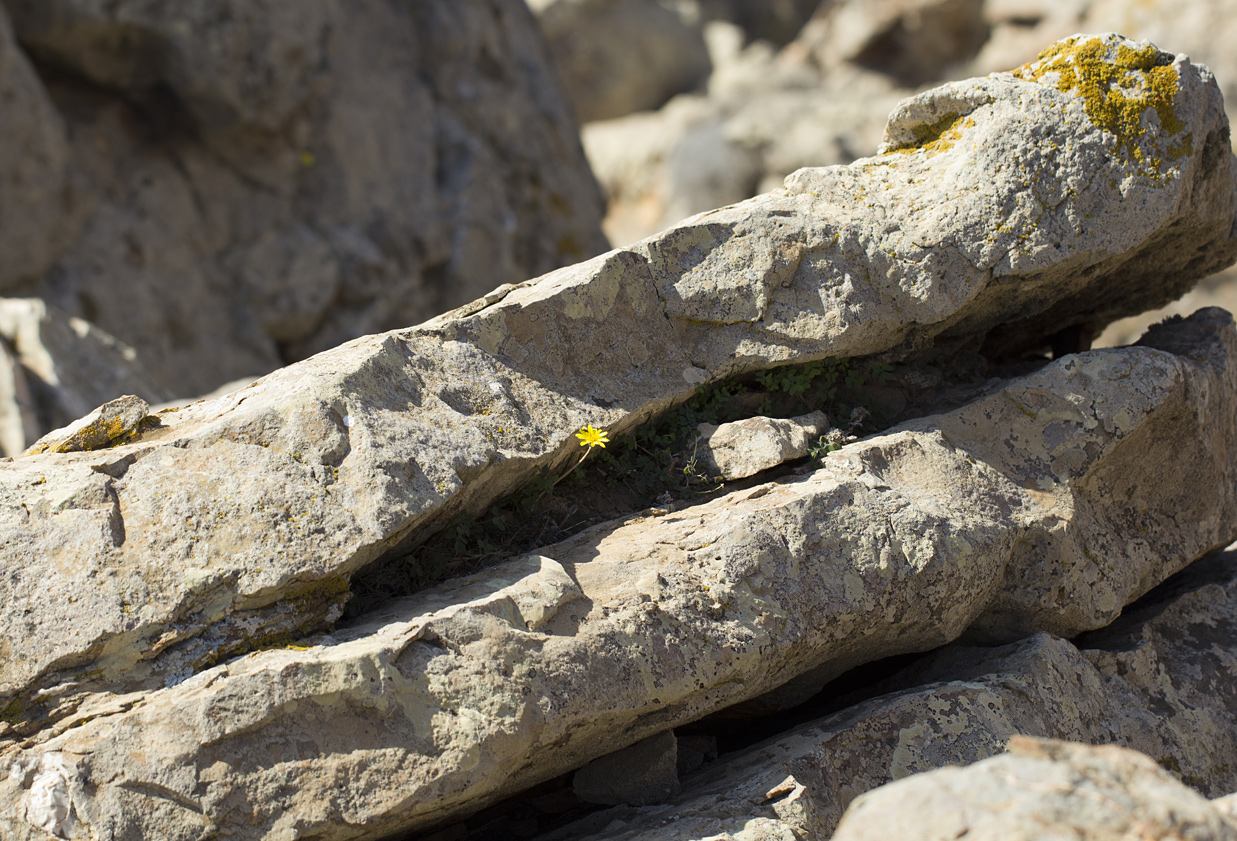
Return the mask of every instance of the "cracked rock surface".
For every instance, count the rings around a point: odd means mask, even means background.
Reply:
[[[340,838],[372,838],[432,824],[575,768],[592,759],[807,675],[819,684],[855,665],[897,653],[933,649],[967,632],[988,639],[1013,639],[1038,630],[1069,636],[1107,624],[1131,601],[1202,554],[1237,538],[1237,495],[1230,490],[1237,440],[1237,331],[1229,314],[1213,309],[1153,333],[1144,346],[1068,356],[952,412],[916,421],[836,450],[816,472],[744,490],[674,513],[605,524],[534,554],[394,603],[347,628],[284,650],[255,652],[154,692],[91,696],[74,715],[5,752],[11,768],[31,768],[51,753],[73,761],[64,781],[79,819],[118,837],[199,838],[224,827],[234,838],[276,837],[295,828],[330,825]],[[30,794],[19,773],[0,783],[0,817],[20,814]],[[34,838],[28,822],[0,823],[16,838]],[[1144,481],[1147,458],[1163,464],[1152,487]],[[333,794],[340,779],[350,780],[346,799]]]
[[[860,799],[834,836],[837,841],[895,838],[923,840],[965,837],[979,841],[1038,839],[1052,833],[1057,837],[1081,837],[1103,841],[1130,838],[1189,838],[1226,841],[1237,838],[1237,825],[1205,799],[1191,791],[1146,756],[1114,746],[1094,747],[1018,736],[1011,740],[1009,753],[966,768],[945,768],[893,784]]]
[[[582,425],[625,433],[706,383],[784,363],[880,354],[892,360],[980,349],[995,357],[1039,351],[1050,332],[1105,322],[1168,300],[1234,257],[1234,172],[1218,87],[1205,69],[1151,47],[1108,36],[1061,42],[1037,66],[929,91],[901,104],[890,119],[885,154],[852,165],[796,172],[784,189],[698,217],[640,243],[496,292],[418,327],[364,337],[278,371],[231,395],[158,414],[130,443],[84,452],[36,454],[0,464],[0,537],[7,561],[0,589],[0,752],[16,773],[0,786],[0,822],[14,838],[36,837],[23,815],[31,791],[63,790],[82,826],[114,838],[275,837],[329,826],[337,838],[367,838],[441,821],[711,711],[780,690],[786,699],[875,656],[930,649],[964,633],[1000,642],[1039,630],[1067,636],[1106,625],[1130,601],[1234,534],[1234,325],[1215,309],[1153,331],[1140,347],[1068,356],[1020,379],[993,382],[970,404],[843,447],[819,469],[668,514],[609,523],[485,573],[392,604],[332,634],[353,573],[395,548],[423,540],[461,510],[476,510],[573,457]],[[1118,95],[1140,120],[1109,120]]]
[[[892,781],[944,766],[974,763],[1003,753],[1010,737],[1020,734],[1095,744],[1115,743],[1147,755],[1201,795],[1212,798],[1237,790],[1237,771],[1229,759],[1236,748],[1237,709],[1230,678],[1237,663],[1237,554],[1231,549],[1193,565],[1106,628],[1070,641],[1042,632],[1015,643],[994,647],[951,645],[902,670],[871,691],[879,697],[803,725],[736,754],[687,783],[682,794],[657,807],[605,811],[554,833],[551,837],[612,841],[698,837],[725,831],[742,839],[744,828],[755,823],[772,833],[824,838],[833,833],[848,805],[858,796]]]
[[[947,86],[903,103],[890,120],[888,154],[849,166],[800,171],[779,191],[699,217],[641,243],[489,295],[418,327],[365,337],[274,373],[233,395],[168,412],[131,444],[93,452],[31,456],[0,466],[0,529],[10,561],[0,592],[0,632],[23,643],[22,656],[0,651],[0,704],[18,734],[71,714],[85,693],[105,688],[122,694],[176,681],[236,653],[315,632],[337,618],[350,574],[402,541],[417,540],[461,508],[476,510],[571,456],[575,431],[590,423],[621,434],[711,380],[784,362],[872,354],[943,353],[962,343],[1012,351],[1039,347],[1046,325],[1104,321],[1173,297],[1197,277],[1234,258],[1234,176],[1218,89],[1206,70],[1152,48],[1112,38],[1063,44],[1051,66]],[[1096,62],[1144,64],[1120,78],[1131,85],[1153,71],[1157,94],[1175,121],[1162,129],[1154,119],[1122,139],[1092,122],[1084,95],[1058,81],[1062,73],[1094,74]],[[954,127],[918,147],[905,145],[944,114]],[[1038,415],[1037,398],[1009,412]],[[1032,579],[1031,601],[1052,598]]]

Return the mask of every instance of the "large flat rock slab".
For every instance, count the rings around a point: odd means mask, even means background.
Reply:
[[[365,337],[276,372],[234,395],[165,413],[133,443],[93,452],[39,455],[0,465],[0,534],[6,564],[0,588],[0,638],[22,644],[0,649],[0,700],[6,736],[26,736],[71,714],[90,691],[124,694],[173,683],[230,656],[320,631],[337,617],[352,574],[397,544],[420,541],[461,509],[479,510],[577,449],[573,433],[588,423],[622,434],[705,383],[786,362],[885,353],[895,357],[987,344],[996,353],[1038,348],[1051,331],[1105,321],[1173,298],[1196,279],[1234,258],[1234,174],[1218,87],[1205,69],[1146,45],[1109,37],[1061,43],[1037,65],[920,95],[900,105],[888,124],[888,153],[844,167],[800,171],[779,191],[698,217],[645,242],[495,293],[416,328]],[[1116,570],[1094,602],[1069,605],[1061,622],[1087,627],[1143,584]],[[994,625],[1052,607],[1050,577],[1031,580],[1029,603],[985,620]],[[1139,120],[1112,125],[1094,97],[1124,97]],[[1141,525],[1151,532],[1177,533],[1185,527],[1147,514]],[[1206,525],[1181,543],[1183,554],[1215,537]],[[1021,472],[995,452],[986,470]],[[916,527],[954,529],[936,515]],[[1228,503],[1216,498],[1204,522]]]
[[[1232,679],[1237,670],[1237,552],[1231,549],[1195,564],[1112,625],[1071,642],[1044,632],[998,648],[952,645],[903,670],[872,691],[880,697],[808,723],[735,754],[691,780],[681,795],[655,807],[612,809],[553,833],[550,838],[619,841],[698,838],[726,831],[740,839],[746,827],[758,824],[773,837],[830,837],[853,799],[887,783],[940,767],[969,764],[1002,754],[1010,737],[1019,734],[1096,744],[1116,743],[1152,757],[1201,794],[1213,798],[1237,791],[1237,771],[1228,759],[1237,748],[1237,699]]]
[[[760,696],[803,674],[820,681],[870,659],[939,647],[967,631],[992,639],[1012,639],[1037,630],[1068,637],[1107,624],[1132,600],[1207,551],[1237,538],[1237,493],[1231,480],[1237,456],[1237,329],[1227,312],[1208,310],[1151,332],[1143,346],[1070,355],[1018,380],[994,382],[988,395],[952,412],[923,419],[836,450],[815,472],[750,488],[689,509],[598,526],[535,554],[392,604],[349,628],[283,649],[251,653],[154,692],[92,696],[76,713],[5,753],[10,773],[0,785],[0,818],[14,839],[40,837],[22,816],[40,773],[56,774],[81,823],[114,838],[259,838],[329,831],[334,838],[369,838],[429,826],[710,712]]]

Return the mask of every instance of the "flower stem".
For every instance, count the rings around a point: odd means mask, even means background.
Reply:
[[[572,467],[556,480],[551,487],[555,486],[568,477],[574,470],[580,466],[587,457],[593,448],[592,446],[589,446],[579,461],[576,462]]]

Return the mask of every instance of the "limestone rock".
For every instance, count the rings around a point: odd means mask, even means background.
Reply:
[[[688,108],[676,100],[657,112],[585,126],[584,137],[590,160],[609,198],[605,227],[615,245],[638,240],[687,216],[719,205],[708,197],[724,193],[728,204],[758,191],[771,189],[797,167],[849,162],[876,150],[885,116],[893,102],[924,80],[988,75],[1034,61],[1045,45],[1079,32],[1116,32],[1174,47],[1212,68],[1229,104],[1237,101],[1237,70],[1229,44],[1233,42],[1237,8],[1232,0],[1204,0],[1187,4],[1169,0],[1133,4],[1120,0],[929,0],[925,2],[854,2],[825,4],[794,41],[779,52],[764,42],[745,43],[742,29],[724,37],[725,50],[711,49],[714,67],[706,96],[692,96]],[[706,147],[707,155],[690,158],[688,134],[696,130],[720,133],[727,145]],[[684,155],[669,156],[682,142]],[[680,166],[696,177],[684,178]]]
[[[913,87],[959,69],[980,47],[988,30],[979,0],[936,0],[909,2],[826,3],[791,45],[780,51],[765,41],[749,42],[749,31],[716,19],[705,26],[713,66],[706,93],[680,95],[658,111],[588,123],[582,131],[586,152],[608,198],[605,230],[615,245],[633,242],[689,216],[778,187],[785,177],[800,167],[847,163],[876,152],[888,110]],[[1036,41],[1036,48],[1080,30],[1076,28]],[[1022,60],[983,72],[1016,67]],[[742,15],[723,14],[741,23]]]
[[[72,234],[72,228],[61,224],[64,203],[73,193],[66,174],[69,152],[65,125],[30,63],[16,42],[7,18],[0,8],[0,102],[4,103],[6,117],[0,125],[0,253],[5,257],[0,263],[0,291],[43,274]]]
[[[1001,754],[1010,736],[1024,734],[1093,743],[1114,742],[1151,756],[1201,794],[1211,797],[1237,789],[1237,771],[1228,759],[1237,749],[1237,698],[1230,683],[1237,668],[1237,551],[1230,550],[1195,564],[1107,628],[1078,638],[1079,647],[1043,632],[1021,642],[994,648],[953,645],[929,656],[871,690],[878,698],[804,725],[738,753],[688,783],[682,795],[663,807],[611,810],[590,820],[608,826],[604,832],[588,832],[569,826],[552,838],[588,838],[592,841],[670,838],[740,829],[752,820],[764,820],[798,836],[829,837],[853,798],[889,782],[948,765],[968,764]]]
[[[1198,61],[1207,64],[1215,74],[1229,105],[1237,101],[1237,62],[1229,45],[1237,34],[1237,4],[1230,0],[1197,0],[1188,4],[1170,0],[1147,0],[1134,4],[1117,0],[989,0],[984,4],[983,17],[990,29],[990,36],[966,72],[976,75],[1005,70],[1033,60],[1045,44],[1079,32],[1114,31],[1133,38],[1151,40],[1158,44],[1172,44]]]
[[[884,787],[857,800],[833,837],[837,841],[901,838],[911,841],[965,837],[976,841],[1034,839],[1049,837],[1084,837],[1104,841],[1140,837],[1183,837],[1221,841],[1237,840],[1237,825],[1143,754],[1113,746],[1093,747],[1017,736],[1010,741],[1009,753],[966,768],[944,768]]]
[[[676,95],[714,85],[720,62],[755,41],[753,52],[770,54],[774,44],[785,44],[796,36],[818,4],[818,0],[709,0],[681,3],[674,0],[529,0],[546,36],[558,72],[582,123],[605,121],[658,108]],[[711,42],[710,29],[727,33],[724,38],[735,43],[721,54]],[[827,162],[818,159],[805,162],[818,165]]]
[[[1231,821],[1237,822],[1237,793],[1233,793],[1216,799],[1212,801],[1212,806]]]
[[[28,442],[38,438],[40,431],[34,412],[34,402],[22,366],[10,350],[7,342],[0,340],[0,456],[14,456],[25,450]]]
[[[220,399],[245,388],[254,383],[258,378],[245,377],[225,384],[206,395],[202,395],[196,398],[182,398],[161,403],[152,407],[152,411],[157,413],[165,410],[180,409],[200,401],[211,401]]]
[[[1107,624],[1133,599],[1207,550],[1237,538],[1237,495],[1230,480],[1237,446],[1237,330],[1227,313],[1206,311],[1151,335],[1145,346],[1065,357],[1019,380],[1000,381],[973,403],[846,446],[814,473],[738,492],[682,511],[606,524],[528,556],[389,605],[332,634],[301,639],[289,649],[254,652],[146,692],[134,677],[151,663],[125,662],[127,683],[109,674],[111,691],[77,699],[75,710],[5,751],[9,772],[0,784],[0,824],[15,840],[34,838],[32,826],[19,818],[31,796],[33,769],[50,753],[74,757],[64,785],[77,820],[125,837],[192,837],[211,829],[251,839],[329,824],[339,837],[373,838],[442,821],[707,713],[752,698],[808,671],[821,678],[893,653],[932,649],[964,633],[1009,640],[1038,629],[1069,636]],[[98,522],[123,505],[125,533],[140,541],[131,494],[135,472],[173,455],[163,446],[140,458],[90,511]],[[77,456],[19,459],[14,466],[69,473]],[[192,444],[181,449],[200,470],[212,469]],[[199,572],[196,587],[212,589],[209,569]],[[180,624],[181,646],[201,649]],[[337,798],[339,779],[360,780]],[[1145,482],[1147,464],[1156,464],[1156,483]],[[216,496],[229,493],[215,470]],[[324,541],[339,528],[324,523]]]
[[[674,95],[701,85],[709,74],[710,61],[701,28],[656,0],[544,0],[533,3],[555,64],[578,117],[582,122],[614,118],[635,112],[658,108]]]
[[[261,374],[357,336],[413,324],[491,290],[597,254],[607,246],[600,229],[601,197],[581,152],[577,126],[561,93],[534,18],[521,0],[443,0],[392,5],[382,0],[256,0],[250,3],[65,0],[9,0],[0,16],[0,89],[14,92],[6,113],[23,113],[0,129],[0,241],[0,293],[33,295],[118,337],[145,358],[148,380],[177,396],[204,394],[225,381]],[[21,47],[8,37],[9,16]]]
[[[1135,52],[1153,62],[1176,122],[1114,145],[1075,92],[1031,71],[948,87],[906,102],[890,124],[895,144],[952,113],[957,124],[939,139],[845,167],[801,171],[784,190],[696,218],[657,238],[495,293],[419,327],[366,337],[277,372],[232,395],[167,413],[134,443],[98,452],[31,456],[0,467],[0,524],[11,570],[0,599],[0,633],[23,640],[23,657],[0,658],[0,699],[26,711],[15,719],[25,734],[70,715],[83,698],[102,687],[121,695],[178,680],[228,656],[322,629],[337,617],[352,573],[398,545],[414,545],[462,509],[476,511],[574,456],[576,431],[588,423],[621,435],[704,383],[786,362],[883,353],[947,352],[955,343],[1014,353],[1040,346],[1046,328],[1105,321],[1171,297],[1233,254],[1233,181],[1224,117],[1213,81],[1186,61],[1139,46]],[[1050,629],[1095,627],[1154,581],[1115,571],[1097,595],[1056,611],[1051,555],[1042,563],[988,620],[997,636],[1047,623]],[[1200,524],[1196,534],[1178,535],[1179,564],[1224,539],[1226,496],[1198,500],[1185,490],[1173,504]],[[1159,400],[1191,378],[1176,363],[1147,361],[1147,383],[1113,424],[1121,435],[1146,400]],[[1200,452],[1190,480],[1227,488],[1225,457]],[[1103,381],[1110,357],[1089,357],[1073,369],[1083,395]],[[1040,493],[1056,486],[1040,462],[1001,467]],[[1015,415],[1073,418],[1054,398],[1029,395]],[[1123,534],[1138,523],[1175,536],[1179,527],[1129,514],[1111,526]],[[1225,332],[1214,314],[1177,329]],[[1115,55],[1135,47],[1109,40],[1103,47]]]
[[[843,164],[876,152],[888,112],[903,95],[873,74],[824,86],[814,72],[780,64],[761,52],[759,44],[748,47],[734,65],[721,65],[710,79],[710,95],[681,95],[658,111],[586,124],[581,133],[588,158],[608,197],[606,232],[615,244],[631,243],[697,213],[744,200],[758,192],[777,189],[788,175],[801,167]]]
[[[745,478],[782,463],[806,456],[812,443],[829,429],[829,420],[822,411],[790,419],[755,417],[718,426],[701,424],[698,452],[709,475],[719,475],[727,480]]]
[[[902,243],[942,242],[921,235],[944,228],[956,240],[963,263],[952,267],[932,260],[922,266],[924,279],[936,272],[968,272],[967,266],[990,265],[994,278],[1010,272],[1038,273],[1036,266],[1058,261],[1072,263],[1071,252],[1112,247],[1104,241],[1132,235],[1142,223],[1139,205],[1169,199],[1152,185],[1159,183],[1156,161],[1162,163],[1178,155],[1202,151],[1204,157],[1227,158],[1232,156],[1222,135],[1212,135],[1208,151],[1197,149],[1198,135],[1174,117],[1180,94],[1172,92],[1184,57],[1173,60],[1149,44],[1133,45],[1116,35],[1073,37],[1047,48],[1036,63],[974,83],[952,83],[903,101],[890,117],[881,151],[929,150],[928,154],[947,153],[958,143],[968,144],[989,169],[1000,172],[998,182],[1010,178],[1023,186],[1017,197],[1002,187],[993,192],[972,178],[976,170],[960,174],[959,189],[974,189],[1005,205],[1014,223],[1025,226],[1027,238],[1016,246],[998,245],[1003,237],[973,239],[969,211],[947,199],[909,224]],[[1084,181],[1067,178],[1047,181],[1030,172],[1018,176],[1002,167],[1013,152],[1008,137],[967,135],[972,107],[1000,101],[987,82],[999,87],[1010,77],[1049,86],[1067,98],[1059,104],[1099,132],[1092,138],[1111,151],[1123,174],[1111,170],[1097,174],[1112,190],[1120,190],[1132,204],[1126,206],[1128,217],[1111,216],[1113,227],[1101,233],[1086,223],[1092,217]],[[1105,307],[1084,290],[1067,306],[1048,307],[1027,322],[1041,337],[1088,322],[1077,318],[1078,303],[1083,311]],[[1002,355],[1028,339],[1021,326],[1010,334],[990,334],[986,351]],[[1086,143],[1046,141],[1045,155],[1087,156]],[[1138,92],[1130,101],[1100,81],[1111,68]],[[1138,126],[1113,118],[1112,105],[1123,103],[1140,114]],[[1057,225],[1050,221],[1045,209],[1061,210],[1068,205],[1067,215],[1078,212],[1077,224]],[[1162,265],[1154,261],[1133,270],[1139,284]],[[1131,285],[1139,311],[1156,307]],[[994,265],[986,256],[994,245],[1003,255]],[[1204,68],[1199,79],[1214,87],[1215,81]],[[1123,192],[1140,180],[1148,189]],[[1024,118],[1034,119],[1035,106]],[[1099,317],[1100,327],[1112,319]]]
[[[792,40],[820,5],[819,0],[706,0],[701,4],[706,14],[734,23],[740,27],[749,41],[761,40],[781,45]]]
[[[12,397],[5,399],[3,412],[23,417],[20,441],[15,433],[3,453],[16,456],[51,430],[67,426],[104,403],[122,394],[135,394],[149,401],[166,400],[171,394],[151,383],[145,373],[143,363],[134,350],[99,328],[79,318],[70,317],[38,299],[0,299],[0,336],[11,346],[21,385]]]

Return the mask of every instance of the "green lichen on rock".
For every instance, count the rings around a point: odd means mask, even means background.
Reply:
[[[1150,127],[1146,118],[1149,111],[1154,111],[1158,119],[1158,139],[1176,138],[1160,151],[1172,161],[1193,155],[1193,139],[1175,111],[1179,84],[1173,56],[1149,44],[1136,48],[1100,37],[1075,36],[1056,43],[1041,53],[1036,61],[1014,70],[1014,75],[1027,81],[1054,83],[1057,90],[1074,93],[1081,97],[1086,114],[1094,125],[1114,135],[1120,152],[1129,160],[1158,173],[1164,159],[1158,155],[1148,156],[1144,149],[1146,136]]]

